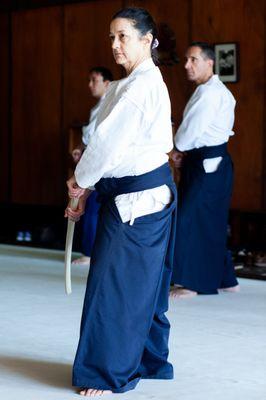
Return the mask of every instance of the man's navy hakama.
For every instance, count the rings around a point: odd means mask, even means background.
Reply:
[[[85,256],[90,257],[92,252],[93,245],[95,240],[98,218],[98,214],[100,205],[98,201],[98,195],[97,191],[93,191],[88,198],[86,202],[85,212],[82,218],[82,252]]]
[[[202,294],[216,294],[218,288],[232,287],[238,285],[234,272],[231,258],[226,249],[228,212],[231,198],[233,179],[233,168],[231,158],[227,151],[226,144],[216,146],[203,147],[188,151],[184,161],[179,189],[175,254],[172,282]],[[203,166],[203,159],[223,157],[216,172],[206,173]]]
[[[168,308],[168,298],[172,269],[174,234],[175,227],[176,191],[168,164],[140,176],[131,176],[120,178],[102,178],[95,186],[100,196],[101,206],[95,243],[93,249],[81,324],[81,334],[73,370],[73,386],[108,390],[119,393],[133,389],[141,378],[170,379],[174,376],[172,365],[167,361],[168,349],[169,323],[165,315]],[[114,199],[116,195],[154,188],[165,184],[169,186],[173,194],[172,203],[162,211],[136,218],[134,224],[123,223],[116,207]]]

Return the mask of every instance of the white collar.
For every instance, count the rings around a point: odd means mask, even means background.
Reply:
[[[155,67],[156,69],[156,67],[151,57],[142,62],[132,71],[128,77],[131,77],[136,74],[140,72],[143,72]]]
[[[217,74],[213,74],[207,81],[198,85],[199,86],[204,86],[209,84],[214,81],[219,81],[219,76]]]

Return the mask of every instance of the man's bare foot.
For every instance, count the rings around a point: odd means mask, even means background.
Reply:
[[[239,284],[237,285],[232,287],[224,288],[219,289],[220,291],[229,292],[235,293],[240,291],[240,287]]]
[[[87,397],[101,396],[107,394],[111,394],[112,392],[113,391],[105,390],[92,389],[88,388],[90,389],[83,389],[80,391],[80,395]]]
[[[89,265],[90,263],[90,257],[84,256],[81,257],[72,261],[72,265]]]
[[[196,296],[198,293],[195,291],[191,291],[193,290],[186,289],[182,287],[175,287],[170,290],[170,297],[177,298],[190,298]]]

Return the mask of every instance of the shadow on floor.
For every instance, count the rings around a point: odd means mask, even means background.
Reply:
[[[8,371],[10,374],[22,376],[31,381],[36,381],[49,386],[60,388],[72,388],[71,383],[72,365],[63,363],[58,363],[50,361],[35,360],[27,358],[22,358],[13,356],[4,356],[0,355],[0,366],[4,372],[4,370]]]

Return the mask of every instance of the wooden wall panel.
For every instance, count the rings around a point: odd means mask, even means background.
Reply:
[[[262,207],[262,175],[264,122],[264,77],[265,71],[264,48],[264,23],[264,1],[242,0],[235,1],[227,0],[192,0],[191,16],[192,14],[191,29],[192,40],[204,40],[212,42],[238,42],[240,50],[240,78],[238,83],[227,85],[237,100],[235,130],[236,136],[230,140],[230,150],[234,160],[235,168],[235,183],[232,207],[239,209],[258,210]]]
[[[62,181],[63,173],[63,163],[64,157],[62,145],[61,120],[61,99],[62,41],[62,10],[59,6],[42,9],[13,13],[12,22],[13,43],[12,47],[13,69],[13,96],[12,113],[13,121],[12,144],[12,173],[13,177],[12,186],[12,201],[17,203],[38,204],[60,204],[62,200],[64,182]]]
[[[265,78],[266,70],[266,22],[265,24],[266,18],[266,10],[265,1],[264,4],[264,72],[263,76],[264,98],[264,124],[263,129],[264,135],[263,156],[263,173],[262,178],[263,190],[263,194],[262,207],[265,211],[266,209],[266,76]]]
[[[174,32],[176,40],[176,48],[179,59],[179,63],[173,66],[161,66],[160,68],[169,91],[172,107],[172,115],[174,119],[176,127],[178,126],[181,121],[184,108],[189,96],[189,89],[185,78],[184,61],[184,55],[189,42],[189,1],[185,0],[169,0],[166,2],[159,0],[134,0],[136,1],[125,0],[125,6],[137,6],[142,7],[148,10],[154,18],[157,24],[166,23]]]
[[[9,35],[9,15],[4,13],[0,14],[0,89],[0,180],[1,184],[0,197],[0,202],[7,202],[9,198],[9,186],[10,184],[9,179],[10,145],[9,115],[10,103],[10,76],[9,53],[10,38]]]
[[[88,90],[88,73],[89,69],[95,66],[105,66],[112,71],[116,79],[121,78],[121,69],[114,62],[111,50],[109,35],[109,29],[111,17],[122,5],[122,0],[99,0],[85,4],[68,5],[64,7],[65,20],[64,37],[64,126],[65,130],[73,124],[87,121],[90,109],[95,103]]]
[[[12,13],[12,33],[13,37],[12,54],[13,62],[11,74],[13,78],[12,91],[12,132],[8,132],[9,126],[8,115],[11,111],[7,101],[9,88],[8,20],[6,14],[0,14],[0,55],[1,59],[0,72],[0,178],[4,188],[8,187],[8,176],[12,174],[12,202],[60,205],[64,201],[66,161],[66,140],[67,128],[74,123],[85,122],[93,102],[87,90],[87,70],[98,63],[111,67],[116,78],[121,77],[121,71],[113,61],[108,37],[110,17],[124,5],[135,5],[147,8],[159,23],[166,22],[175,33],[180,64],[170,67],[161,67],[164,78],[168,86],[172,103],[172,113],[178,126],[191,90],[186,78],[183,66],[183,56],[190,40],[206,40],[212,42],[226,42],[237,41],[240,46],[240,79],[238,83],[227,85],[237,99],[235,135],[230,142],[230,149],[235,162],[236,179],[232,206],[237,209],[260,210],[263,205],[263,181],[265,177],[265,138],[265,43],[264,0],[234,0],[165,0],[92,0],[86,2]],[[0,194],[0,201],[6,201],[8,190],[4,189]],[[12,171],[7,173],[9,153],[12,155]],[[264,182],[264,206],[266,199]]]

